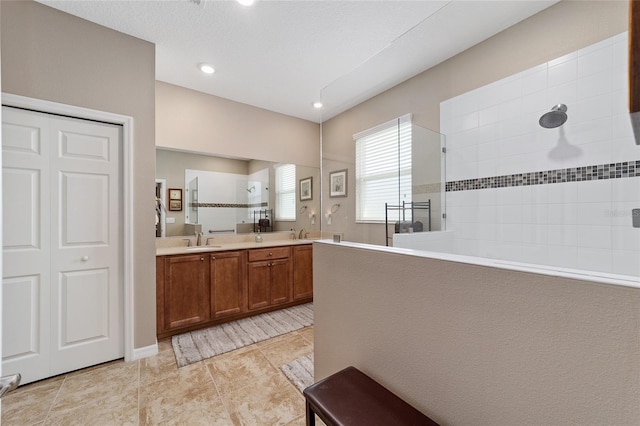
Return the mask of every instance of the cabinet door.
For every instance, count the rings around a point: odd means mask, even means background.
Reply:
[[[274,305],[288,302],[290,300],[291,284],[291,273],[290,275],[291,264],[289,259],[284,259],[280,260],[275,260],[271,261],[270,271],[271,273],[271,292],[270,299],[271,305]]]
[[[270,305],[270,293],[271,261],[265,261],[261,262],[248,262],[248,309],[253,310],[263,308]]]
[[[312,245],[293,247],[293,257],[294,261],[293,270],[293,299],[296,300],[305,298],[309,298],[313,296],[313,281],[312,258]]]
[[[227,253],[217,253],[210,255],[210,279],[212,318],[219,318],[240,313],[244,311],[243,294],[244,280],[243,269],[244,259],[243,252],[229,252]]]
[[[187,256],[176,256],[165,258],[165,278],[164,282],[165,288],[164,296],[165,300],[164,318],[166,330],[199,323],[208,320],[210,316],[210,297],[206,275],[208,268],[204,255],[189,255]]]

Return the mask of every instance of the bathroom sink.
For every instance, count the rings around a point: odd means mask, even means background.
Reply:
[[[217,245],[208,245],[206,246],[201,246],[187,247],[186,250],[189,251],[204,251],[208,250],[212,248],[220,248],[223,246]]]

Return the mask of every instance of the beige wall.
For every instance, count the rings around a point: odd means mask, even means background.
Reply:
[[[186,150],[217,155],[296,164],[315,167],[320,167],[320,136],[318,124],[188,89],[162,82],[156,82],[156,145],[160,147]]]
[[[349,168],[349,176],[355,176],[355,146],[352,138],[353,134],[408,113],[413,113],[413,121],[420,126],[439,131],[439,106],[442,101],[514,74],[625,31],[628,26],[628,1],[563,1],[551,7],[434,67],[322,124],[322,159],[334,163],[341,163]],[[384,229],[379,225],[358,225],[354,224],[355,210],[355,199],[352,195],[342,201],[340,222],[344,222],[345,238],[352,241],[372,242],[379,243],[379,235],[384,235]],[[333,170],[334,164],[323,164],[324,171]],[[355,183],[350,183],[350,194],[355,194]],[[329,199],[325,189],[323,199]]]
[[[319,380],[349,365],[359,368],[442,425],[638,425],[640,421],[640,289],[607,285],[449,261],[350,247],[345,244],[314,243],[314,287],[315,379]]]
[[[140,348],[155,344],[155,260],[154,225],[151,214],[154,203],[153,189],[155,172],[155,114],[155,48],[152,44],[97,25],[31,1],[2,2],[1,32],[2,48],[2,87],[4,92],[66,104],[131,116],[134,120],[133,177],[134,221],[133,225],[134,305],[134,348]]]

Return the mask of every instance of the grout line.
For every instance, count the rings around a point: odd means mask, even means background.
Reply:
[[[53,401],[50,406],[48,411],[42,424],[46,424],[47,420],[48,420],[55,405],[61,392],[63,387],[67,380],[69,374],[65,374],[65,375]]]

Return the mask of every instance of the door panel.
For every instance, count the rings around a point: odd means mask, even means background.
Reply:
[[[22,373],[24,383],[118,358],[124,355],[123,324],[122,226],[121,177],[121,128],[117,126],[3,107],[3,225],[4,229],[3,246],[4,267],[3,288],[3,370],[5,374]]]
[[[120,155],[121,128],[116,126],[60,117],[51,120],[49,131],[49,142],[52,146],[51,169],[55,184],[51,186],[51,225],[53,229],[51,247],[52,304],[51,338],[52,342],[51,371],[56,374],[122,357],[124,353],[123,332],[123,285],[121,249],[121,192],[120,184],[121,168]]]
[[[50,357],[50,263],[51,251],[49,215],[50,203],[50,145],[44,142],[49,130],[49,119],[35,112],[17,110],[3,107],[2,115],[3,175],[3,332],[3,374],[23,373],[24,383],[48,376]]]
[[[61,303],[61,331],[59,347],[63,349],[76,344],[89,342],[93,340],[99,340],[109,337],[108,316],[108,292],[109,276],[107,269],[96,269],[62,274],[60,299]]]
[[[105,245],[109,244],[110,207],[109,202],[109,175],[70,173],[65,172],[60,175],[61,209],[60,224],[61,232],[60,245],[64,247],[95,245]]]

